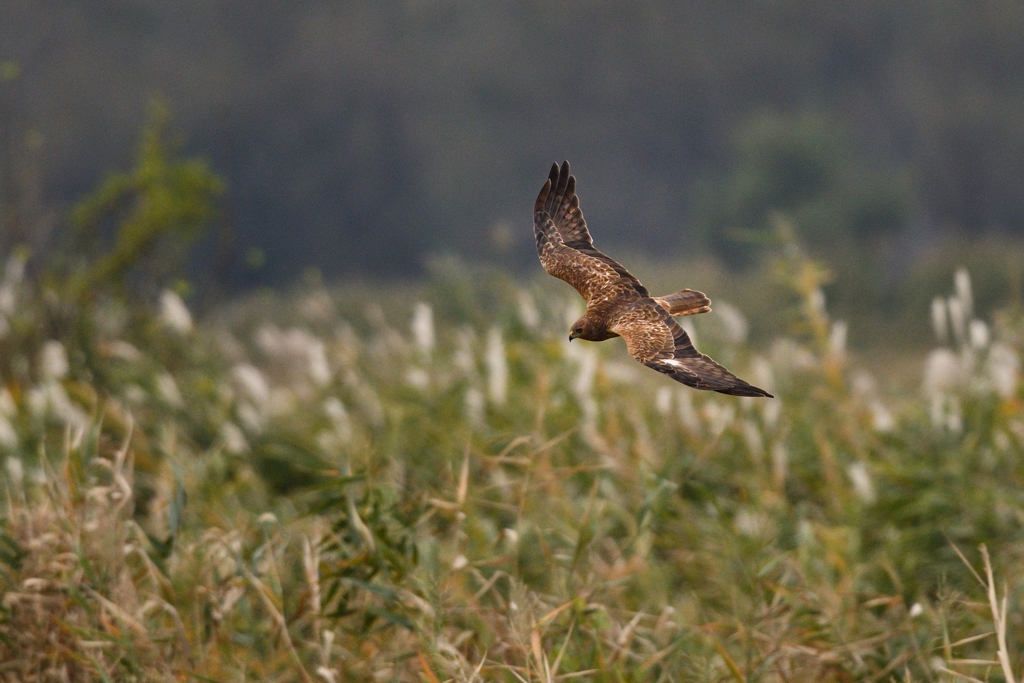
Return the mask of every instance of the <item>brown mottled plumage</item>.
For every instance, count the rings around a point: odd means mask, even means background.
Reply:
[[[710,358],[696,350],[687,334],[674,319],[672,315],[689,315],[710,311],[710,300],[701,292],[686,290],[662,297],[653,297],[643,285],[621,265],[595,248],[580,207],[568,161],[560,166],[553,164],[549,178],[540,192],[535,206],[534,229],[539,258],[546,272],[569,283],[582,295],[587,305],[586,313],[573,324],[569,340],[580,338],[591,341],[601,341],[618,336],[623,338],[631,356],[641,363],[691,387],[739,396],[772,397],[769,393],[740,379]]]

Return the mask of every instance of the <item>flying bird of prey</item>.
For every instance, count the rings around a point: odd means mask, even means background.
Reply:
[[[595,248],[575,192],[576,181],[566,161],[560,167],[555,163],[536,201],[534,217],[534,230],[540,261],[546,272],[572,285],[583,297],[587,306],[585,314],[572,325],[569,338],[599,342],[615,337],[622,337],[631,356],[639,362],[688,386],[737,396],[772,397],[769,393],[740,379],[713,360],[695,349],[688,335],[673,317],[710,312],[710,301],[703,293],[687,289],[662,297],[651,296],[646,288],[620,264]]]

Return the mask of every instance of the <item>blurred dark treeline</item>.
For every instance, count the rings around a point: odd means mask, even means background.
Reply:
[[[569,158],[575,167],[585,210],[601,245],[676,257],[709,249],[741,269],[781,210],[814,249],[859,254],[884,271],[899,273],[913,256],[941,237],[1024,233],[1024,190],[1020,181],[1024,135],[1024,5],[1018,2],[959,3],[866,1],[838,5],[805,0],[784,2],[337,2],[297,0],[255,4],[244,0],[5,0],[0,6],[0,108],[4,214],[1,239],[51,250],[62,242],[62,210],[97,186],[108,173],[130,166],[154,95],[168,104],[188,155],[202,155],[227,183],[222,237],[223,277],[234,286],[285,283],[312,265],[331,277],[417,275],[428,253],[449,252],[518,268],[533,261],[529,224],[533,199],[552,161]]]

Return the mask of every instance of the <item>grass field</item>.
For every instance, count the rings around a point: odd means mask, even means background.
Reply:
[[[1024,326],[1010,312],[985,321],[974,318],[968,273],[958,273],[934,304],[935,349],[888,368],[857,360],[845,349],[846,324],[830,318],[820,293],[823,271],[794,249],[775,263],[776,286],[788,293],[784,334],[756,348],[747,345],[748,325],[740,311],[724,304],[694,323],[698,347],[778,399],[739,399],[690,390],[634,363],[617,340],[597,345],[565,340],[580,303],[560,282],[528,287],[495,273],[441,274],[422,289],[334,290],[312,283],[289,294],[255,296],[194,321],[179,297],[167,291],[153,310],[135,310],[107,300],[71,316],[47,294],[22,281],[20,262],[12,259],[0,288],[0,439],[5,497],[0,533],[0,680],[107,681],[780,681],[1003,681],[1024,676],[1024,406],[1018,381]],[[888,375],[919,377],[898,391]]]

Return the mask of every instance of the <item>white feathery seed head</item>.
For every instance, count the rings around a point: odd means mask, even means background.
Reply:
[[[0,415],[0,449],[14,450],[18,445],[19,441],[16,431],[10,421],[6,416]]]
[[[971,346],[978,351],[988,346],[990,339],[990,334],[989,329],[985,322],[975,319],[970,321],[969,330],[969,338]]]
[[[703,407],[703,413],[711,432],[712,438],[716,438],[722,434],[734,421],[736,413],[735,403],[730,402],[724,405],[716,400],[708,400]]]
[[[307,353],[309,368],[309,374],[314,383],[322,387],[330,383],[332,373],[330,365],[327,359],[326,350],[323,341],[310,335],[312,340],[309,346]]]
[[[749,325],[745,317],[738,308],[728,303],[719,301],[715,306],[715,310],[724,329],[726,340],[733,344],[740,344],[744,342],[747,337],[749,330]]]
[[[340,399],[332,396],[328,398],[324,401],[323,408],[325,414],[332,423],[335,432],[339,439],[345,442],[350,439],[352,430],[351,421],[348,412]]]
[[[787,475],[788,463],[788,452],[783,442],[779,441],[773,447],[771,453],[773,479],[776,486],[780,487],[784,486]]]
[[[1001,398],[1006,399],[1012,398],[1017,391],[1021,361],[1014,349],[1002,343],[994,343],[989,351],[986,366],[986,372],[994,390]]]
[[[44,343],[40,353],[39,362],[39,369],[41,378],[46,381],[56,381],[65,377],[69,370],[68,356],[62,343],[53,339]]]
[[[762,461],[764,453],[764,444],[761,432],[753,421],[744,418],[741,422],[741,432],[748,449],[756,462]]]
[[[759,536],[765,531],[768,526],[768,520],[766,516],[762,511],[745,507],[741,507],[734,516],[733,522],[737,531],[746,536],[753,537]]]
[[[157,375],[154,381],[157,394],[167,405],[177,408],[181,407],[185,404],[177,384],[172,375],[165,372]]]
[[[260,370],[250,364],[245,363],[234,366],[232,375],[236,383],[249,399],[259,406],[265,405],[270,398],[270,387],[268,381]]]
[[[949,324],[948,320],[946,302],[943,297],[936,297],[932,300],[931,307],[931,318],[933,330],[939,343],[943,344],[947,343],[949,335]]]
[[[862,502],[869,505],[874,503],[877,497],[871,476],[865,463],[859,461],[850,465],[848,472],[855,493]]]
[[[944,430],[954,433],[961,433],[963,428],[962,408],[957,396],[939,394],[931,397],[930,402],[930,415],[934,427],[939,430]]]
[[[970,275],[966,268],[961,267],[956,270],[954,277],[955,295],[960,302],[964,313],[965,319],[970,319],[973,315],[973,295]]]
[[[566,300],[564,312],[565,326],[570,327],[583,314],[583,310],[577,298],[571,298]]]
[[[838,320],[833,323],[830,334],[829,344],[831,352],[835,355],[840,356],[845,354],[847,341],[848,329],[848,325],[846,321],[842,320]]]
[[[270,356],[294,378],[307,377],[319,386],[326,386],[331,381],[332,371],[326,355],[326,349],[323,341],[304,329],[294,328],[284,331],[271,324],[265,324],[256,331],[255,341],[260,350]]]
[[[823,290],[819,287],[809,294],[807,304],[809,309],[812,314],[818,316],[822,316],[826,314],[826,299]]]
[[[949,312],[950,324],[955,341],[960,345],[964,344],[966,337],[966,328],[968,317],[968,313],[964,304],[958,297],[950,297],[947,302]]]
[[[488,372],[488,397],[495,405],[504,405],[507,399],[508,377],[508,369],[501,329],[493,326],[488,333],[485,357],[485,361]]]
[[[881,400],[875,399],[869,404],[872,420],[872,426],[875,431],[882,433],[891,432],[896,426],[896,422],[891,412]]]
[[[55,381],[49,381],[32,388],[27,392],[26,401],[32,414],[38,418],[50,414],[74,429],[85,429],[89,423],[89,415],[80,407],[72,402],[63,386]]]
[[[411,325],[411,329],[415,345],[419,353],[425,357],[429,358],[435,345],[435,334],[432,307],[424,302],[417,302],[414,307]]]
[[[750,373],[755,385],[763,388],[771,393],[775,393],[775,376],[770,362],[764,356],[758,355],[752,359]]]
[[[782,400],[770,400],[766,401],[759,401],[757,405],[761,406],[762,418],[766,427],[770,430],[774,430],[778,425],[781,416],[782,408]]]
[[[10,456],[5,459],[5,468],[11,481],[15,486],[20,487],[23,482],[25,473],[22,461],[16,457]]]
[[[531,330],[535,330],[539,327],[540,321],[540,316],[533,298],[530,293],[524,290],[519,290],[517,298],[519,316],[524,326]]]
[[[579,364],[579,370],[573,385],[573,390],[575,395],[580,398],[587,397],[591,395],[598,365],[598,355],[596,349],[582,346],[575,354]]]
[[[187,334],[193,330],[193,319],[191,313],[182,299],[177,293],[169,289],[164,289],[160,296],[160,318],[166,327],[179,334]]]
[[[699,435],[702,430],[702,425],[698,414],[694,406],[692,390],[679,388],[676,392],[676,404],[678,417],[683,426],[692,434]]]
[[[789,338],[781,338],[774,342],[770,351],[770,356],[773,367],[785,373],[791,371],[801,372],[811,370],[817,367],[817,362],[813,354],[804,346]]]
[[[959,434],[963,432],[963,414],[960,400],[956,397],[950,396],[947,400],[948,410],[946,416],[946,429],[952,433]]]
[[[473,427],[478,427],[484,424],[485,418],[485,398],[483,392],[474,386],[467,389],[464,399],[464,405],[466,420],[469,425]]]
[[[851,388],[854,395],[864,398],[871,398],[878,394],[878,387],[875,379],[868,371],[861,369],[853,371],[851,378]]]
[[[457,369],[467,376],[473,376],[476,372],[476,362],[474,352],[475,335],[473,329],[467,326],[463,326],[458,332],[456,338],[456,346],[453,358],[453,363]]]
[[[421,391],[429,388],[430,382],[430,376],[428,372],[422,368],[412,367],[407,370],[405,375],[406,383],[412,387]]]
[[[248,443],[242,431],[237,425],[229,421],[225,421],[220,428],[220,436],[224,446],[225,451],[233,455],[237,455],[242,453],[248,449]]]
[[[666,418],[670,414],[672,407],[672,389],[667,386],[661,386],[657,391],[655,395],[655,407],[659,414]]]
[[[961,386],[964,380],[961,361],[959,357],[948,349],[942,348],[931,351],[926,361],[923,383],[924,393],[930,397],[939,396],[954,390]]]

